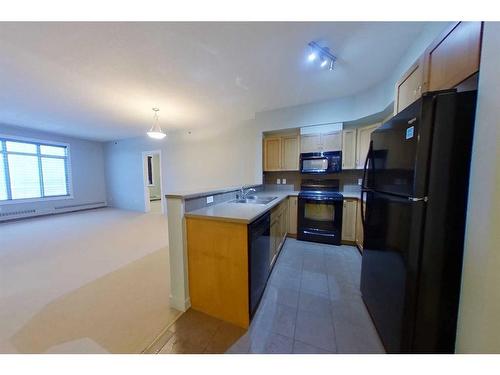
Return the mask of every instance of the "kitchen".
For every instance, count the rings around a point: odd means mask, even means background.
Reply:
[[[463,108],[473,107],[474,97],[464,98],[477,88],[482,27],[481,22],[459,22],[451,25],[432,42],[396,83],[394,106],[353,121],[262,132],[262,158],[263,184],[184,194],[167,194],[167,209],[169,217],[170,249],[178,249],[178,279],[172,271],[172,280],[184,279],[178,290],[181,298],[177,303],[190,305],[194,309],[244,328],[249,327],[284,245],[296,238],[298,244],[308,241],[338,245],[351,245],[351,250],[361,255],[363,262],[360,287],[366,304],[387,352],[453,352],[458,308],[457,301],[460,255],[467,186],[459,181],[469,173],[467,167],[470,153],[464,152],[461,157],[462,164],[451,168],[451,156],[461,149],[470,149],[470,135],[465,143],[443,125],[436,125],[436,139],[449,135],[453,142],[440,141],[435,147],[443,147],[442,170],[450,168],[463,176],[451,175],[443,177],[446,186],[454,185],[457,221],[451,224],[455,232],[456,265],[450,270],[439,270],[426,265],[434,278],[447,277],[447,283],[455,286],[449,300],[428,316],[410,315],[420,311],[416,306],[415,287],[405,287],[405,273],[409,272],[410,284],[421,283],[420,291],[425,290],[426,278],[418,282],[414,275],[420,266],[410,263],[401,267],[396,263],[389,267],[403,278],[391,280],[382,274],[377,276],[370,253],[381,246],[394,246],[396,254],[401,245],[377,236],[377,214],[390,214],[374,196],[388,188],[391,194],[401,194],[408,201],[419,204],[427,195],[403,189],[406,184],[420,186],[430,194],[434,179],[428,181],[421,176],[427,175],[425,163],[417,166],[415,161],[423,157],[436,165],[429,153],[429,129],[435,120],[429,115],[441,107],[445,118],[452,118],[456,101]],[[438,322],[445,310],[451,323],[446,332],[428,333],[435,339],[418,339],[423,330],[413,331],[400,321],[404,314],[406,322]],[[411,215],[424,216],[416,209],[409,213],[405,211],[384,218],[386,227],[409,240],[409,235],[398,231],[398,219],[410,226]],[[379,313],[385,297],[389,306],[402,306],[389,322]],[[379,296],[370,285],[399,285],[395,296],[387,292]],[[391,153],[384,138],[391,139],[391,128],[404,142],[389,143],[394,149]],[[432,213],[450,209],[448,201],[441,196],[443,207],[432,207]],[[406,141],[414,143],[417,138],[419,146],[411,146],[410,154],[400,149]],[[473,120],[463,121],[463,134],[471,134]],[[411,257],[426,259],[416,243]],[[473,118],[473,108],[456,118]],[[423,301],[437,297],[430,292],[420,297]],[[430,93],[450,89],[463,94],[451,92]],[[438,191],[446,197],[447,190],[441,187]],[[447,101],[452,103],[437,105],[436,101]],[[417,228],[422,225],[412,222],[411,226]],[[402,190],[391,191],[390,185]],[[377,183],[378,173],[383,180]],[[388,174],[383,173],[387,164]]]

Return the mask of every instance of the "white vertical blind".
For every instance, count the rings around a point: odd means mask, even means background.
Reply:
[[[8,154],[8,164],[12,199],[16,199],[37,198],[41,197],[40,182],[40,178],[38,164],[38,156],[24,155]]]
[[[8,199],[7,186],[4,176],[5,176],[4,157],[3,153],[0,153],[0,201],[2,200],[6,200]],[[0,142],[0,152],[2,146]]]
[[[0,139],[0,201],[23,199],[31,199],[62,196],[68,196],[70,192],[68,149],[66,145],[55,145],[34,141],[18,141],[14,139]]]

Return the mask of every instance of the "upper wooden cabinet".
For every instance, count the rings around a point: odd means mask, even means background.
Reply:
[[[432,91],[445,89],[454,87],[467,78],[479,70],[481,41],[481,36],[482,22],[459,22],[446,29],[440,37],[429,46],[425,53],[425,63],[424,80],[427,90]]]
[[[299,135],[293,134],[291,135],[275,136],[265,137],[263,143],[263,171],[291,171],[299,169],[299,160],[300,146]]]
[[[424,68],[423,64],[424,60],[422,56],[414,63],[397,83],[396,86],[396,97],[394,109],[396,114],[418,99],[422,94],[424,82]]]
[[[321,134],[321,151],[341,151],[342,149],[342,133],[341,131],[337,131],[335,132]]]
[[[365,161],[369,148],[370,141],[371,135],[381,124],[376,124],[360,128],[357,129],[356,155],[356,169],[363,169]]]
[[[396,84],[395,93],[394,113],[396,114],[418,99],[424,92],[454,88],[479,70],[482,29],[482,22],[457,22],[448,27],[426,50],[422,56],[413,64]]]
[[[349,129],[347,130],[343,130],[342,135],[342,169],[356,169],[356,135],[357,133],[356,129]]]
[[[280,137],[268,137],[264,139],[264,171],[281,171],[282,153],[281,149],[282,145],[282,142]]]
[[[340,151],[342,148],[342,131],[337,131],[333,132],[320,134],[306,134],[301,136],[301,141],[300,152],[303,153],[317,152],[332,151]]]
[[[298,170],[299,168],[300,144],[298,135],[292,135],[290,136],[286,136],[282,137],[282,170]]]

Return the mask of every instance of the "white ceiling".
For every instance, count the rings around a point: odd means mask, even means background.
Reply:
[[[253,117],[255,112],[354,94],[362,91],[387,78],[426,24],[422,22],[413,22],[245,23],[142,23],[0,23],[0,123],[22,126],[97,140],[118,139],[142,135],[152,123],[152,106],[160,106],[160,124],[167,129],[187,128],[232,124]],[[334,72],[322,70],[306,62],[307,44],[311,40],[324,41],[338,58]]]

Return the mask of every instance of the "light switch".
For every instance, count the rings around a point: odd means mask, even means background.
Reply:
[[[281,183],[280,179],[277,179],[276,183],[278,184],[282,184]]]
[[[362,185],[362,179],[358,179],[358,185]]]
[[[286,179],[282,179],[282,184],[286,184]]]
[[[209,204],[209,203],[213,203],[214,199],[213,196],[208,196],[206,199],[206,203]]]

